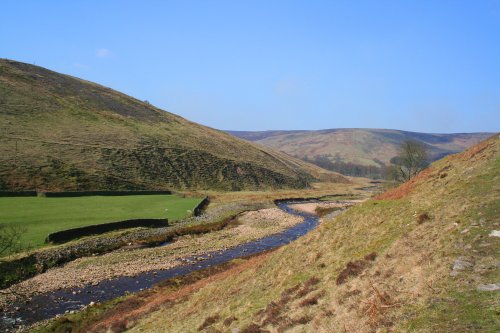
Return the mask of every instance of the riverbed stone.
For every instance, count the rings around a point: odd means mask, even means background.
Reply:
[[[492,230],[489,236],[492,237],[500,237],[500,230]]]
[[[452,272],[450,274],[451,276],[455,276],[459,274],[460,272],[470,268],[473,267],[473,263],[472,263],[466,259],[468,258],[462,257],[460,257],[455,260],[455,261],[452,268]]]
[[[496,283],[492,284],[480,284],[477,286],[477,290],[482,291],[495,291],[500,290],[500,283]]]

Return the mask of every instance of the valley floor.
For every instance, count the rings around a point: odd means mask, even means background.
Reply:
[[[277,208],[269,208],[256,211],[252,211],[240,214],[227,228],[201,235],[188,235],[179,237],[170,244],[151,248],[142,248],[134,250],[124,249],[99,256],[79,258],[61,267],[55,268],[13,286],[6,291],[19,295],[30,295],[49,292],[63,288],[83,287],[90,284],[94,285],[102,281],[123,276],[133,276],[145,272],[166,269],[185,264],[183,259],[187,257],[200,256],[210,252],[221,251],[234,246],[277,233],[302,221],[299,217],[287,214]]]
[[[187,332],[368,332],[497,332],[500,322],[498,315],[500,280],[498,256],[500,221],[500,138],[494,137],[460,154],[448,157],[435,163],[408,183],[357,205],[339,216],[324,219],[318,228],[294,242],[269,253],[234,262],[212,272],[170,281],[149,292],[141,293],[73,315],[65,316],[44,329],[61,332],[69,329],[76,331]]]
[[[33,296],[66,288],[75,288],[77,293],[79,288],[123,276],[135,276],[141,273],[159,271],[186,264],[187,260],[201,260],[205,254],[220,251],[280,232],[302,222],[302,218],[285,213],[273,204],[272,200],[281,198],[321,196],[329,195],[331,200],[342,201],[333,205],[340,207],[348,206],[353,203],[343,198],[364,197],[371,194],[364,191],[356,190],[365,180],[359,180],[351,185],[317,184],[315,189],[298,191],[258,192],[242,192],[234,194],[212,193],[213,200],[207,214],[199,219],[206,219],[208,224],[212,219],[218,219],[226,210],[234,213],[224,228],[199,235],[186,235],[178,237],[168,244],[151,248],[133,244],[103,255],[81,257],[62,266],[53,268],[2,291],[0,301],[4,310],[11,311],[11,304],[25,299],[28,304]]]

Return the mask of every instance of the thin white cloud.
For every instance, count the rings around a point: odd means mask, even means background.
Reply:
[[[111,51],[109,49],[103,48],[101,48],[96,51],[96,56],[99,58],[105,58],[111,56]]]

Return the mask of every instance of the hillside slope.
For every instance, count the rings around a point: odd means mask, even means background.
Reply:
[[[29,64],[0,59],[0,190],[19,190],[32,189],[51,190],[205,188],[232,190],[270,188],[299,188],[318,178],[325,178],[334,181],[347,181],[342,176],[329,172],[286,155],[235,138],[225,133],[202,126],[105,87]]]
[[[227,332],[237,328],[241,332],[492,332],[500,326],[498,292],[500,277],[497,257],[500,241],[498,237],[500,208],[500,138],[496,136],[460,154],[449,156],[435,163],[409,183],[356,206],[334,219],[325,221],[314,231],[291,244],[276,251],[246,260],[234,268],[173,292],[159,288],[155,294],[137,300],[128,306],[120,306],[119,327],[127,327],[133,332]],[[112,320],[101,323],[112,325]]]
[[[396,156],[399,145],[405,140],[417,140],[425,143],[429,150],[431,159],[435,160],[449,154],[459,152],[489,137],[492,133],[429,134],[395,130],[375,129],[328,129],[330,130],[306,131],[271,131],[255,132],[227,131],[233,135],[251,141],[257,142],[269,147],[280,150],[296,157],[312,160],[319,156],[325,155],[331,160],[365,166],[379,166],[383,163],[388,164],[391,158]]]

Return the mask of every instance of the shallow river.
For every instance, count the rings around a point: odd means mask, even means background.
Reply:
[[[11,305],[17,310],[12,314],[4,314],[0,324],[0,331],[19,325],[27,325],[41,320],[48,319],[72,310],[79,310],[91,302],[101,302],[113,299],[120,296],[150,288],[154,285],[167,279],[188,274],[194,271],[227,262],[233,259],[256,254],[287,244],[304,235],[318,225],[318,216],[294,210],[288,206],[293,202],[283,202],[277,204],[279,208],[290,214],[304,217],[302,222],[284,231],[222,251],[208,253],[203,256],[188,257],[189,263],[169,269],[142,273],[134,277],[120,277],[115,279],[103,281],[96,285],[89,285],[85,287],[65,289],[35,296],[27,303]]]

